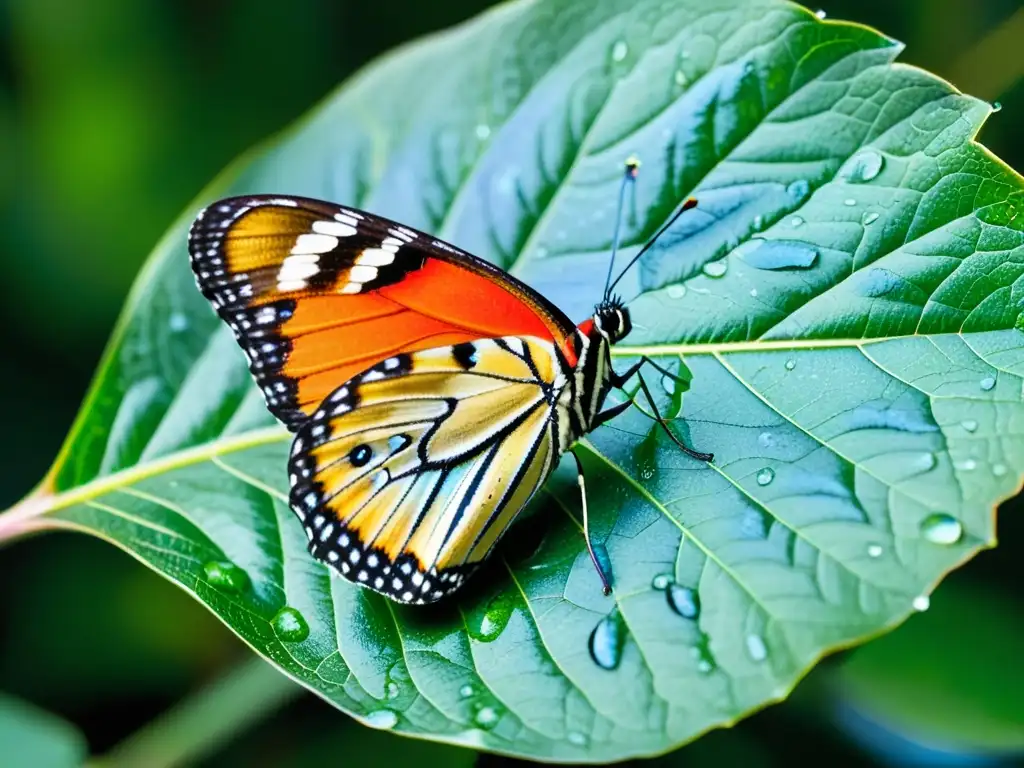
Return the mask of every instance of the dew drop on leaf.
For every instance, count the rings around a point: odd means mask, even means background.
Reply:
[[[825,19],[827,15],[826,11],[824,9],[820,9],[815,12],[815,16],[819,19]]]
[[[681,299],[686,293],[686,287],[680,283],[669,285],[666,291],[668,296],[673,299]]]
[[[567,735],[567,740],[572,744],[576,746],[586,746],[588,742],[588,739],[586,735],[577,731],[570,731]]]
[[[626,42],[621,40],[616,42],[612,48],[611,54],[613,61],[620,62],[624,60],[628,54],[628,46]]]
[[[385,709],[376,710],[368,714],[365,719],[367,725],[375,728],[388,730],[394,728],[398,722],[398,716],[393,710]]]
[[[921,595],[913,599],[912,606],[916,611],[921,612],[928,610],[930,606],[930,598],[926,595]]]
[[[806,199],[810,192],[810,185],[807,180],[801,179],[790,183],[786,189],[787,193],[792,200],[797,203],[801,203]]]
[[[674,77],[674,81],[678,86],[683,87],[687,84],[687,77],[685,73],[681,69],[675,71]]]
[[[613,610],[610,614],[601,619],[591,632],[589,639],[589,652],[594,662],[603,669],[610,670],[617,668],[620,662],[626,633],[622,619],[617,610]]]
[[[808,268],[814,265],[818,257],[817,249],[801,241],[795,240],[769,240],[759,237],[753,237],[736,252],[744,261],[754,267],[762,270],[801,269]]]
[[[934,454],[930,452],[926,452],[921,454],[916,458],[911,461],[912,469],[918,472],[925,472],[934,468],[937,464],[937,460]]]
[[[168,322],[171,332],[182,332],[188,328],[188,321],[186,315],[176,312],[170,315]]]
[[[481,123],[476,126],[475,133],[477,138],[482,141],[486,140],[490,136],[491,132],[490,127],[486,124]]]
[[[514,603],[512,598],[503,593],[493,598],[488,605],[479,623],[475,628],[470,627],[470,633],[474,639],[483,642],[490,642],[496,639],[505,628],[512,614]]]
[[[752,288],[749,293],[751,297],[755,298],[758,296],[758,292],[756,288]]]
[[[759,486],[766,486],[770,484],[775,477],[775,471],[769,467],[764,467],[756,474],[756,481]]]
[[[980,388],[984,391],[991,391],[995,386],[996,382],[994,377],[984,377],[979,383]]]
[[[867,548],[867,552],[868,556],[872,558],[876,558],[880,557],[883,553],[883,546],[876,544],[870,544]]]
[[[974,433],[978,429],[979,423],[975,420],[965,420],[960,423],[964,430],[970,433]]]
[[[795,228],[802,226],[805,222],[802,216],[797,215],[790,218],[790,225]]]
[[[872,224],[879,219],[879,215],[877,212],[865,212],[862,216],[861,221],[863,225],[867,226]]]
[[[796,361],[791,359],[786,361],[785,366],[784,366],[787,371],[791,371],[795,369],[796,365]]]
[[[224,561],[213,561],[203,564],[204,571],[210,584],[229,592],[240,592],[248,586],[249,582],[247,574],[235,564]]]
[[[752,223],[753,227],[756,231],[760,231],[763,227],[763,216],[759,214],[754,216]]]
[[[400,688],[398,684],[392,681],[387,683],[385,692],[388,699],[394,699],[398,697],[400,693]]]
[[[1000,112],[1002,109],[1002,104],[998,101],[994,101],[991,105],[992,113],[994,114]]]
[[[1008,473],[1008,469],[1005,464],[998,463],[992,466],[992,474],[997,477],[1003,476]]]
[[[670,574],[665,573],[659,574],[654,577],[651,584],[652,588],[656,590],[666,590],[673,582],[673,578]]]
[[[758,662],[763,661],[767,658],[768,652],[764,639],[759,635],[755,634],[747,635],[746,642],[747,651],[751,659]]]
[[[955,466],[958,470],[965,471],[972,471],[976,469],[977,465],[976,461],[973,459],[967,459],[960,462],[956,462]]]
[[[954,517],[946,513],[934,513],[924,518],[919,526],[925,539],[935,544],[950,545],[957,543],[962,538],[963,530],[961,523]]]
[[[489,730],[496,726],[500,718],[499,712],[493,706],[482,706],[476,713],[474,717],[474,722],[480,729]]]
[[[856,206],[857,202],[854,198],[846,198],[844,201],[844,205],[849,206],[849,207]]]
[[[700,612],[700,599],[696,591],[688,587],[673,583],[668,587],[666,595],[669,606],[676,613],[686,619],[696,619]]]
[[[299,611],[289,606],[283,606],[273,618],[272,623],[276,636],[284,642],[300,642],[309,636],[309,627],[305,619]]]
[[[465,684],[459,689],[459,693],[460,697],[464,698],[468,698],[472,697],[475,692],[473,685],[469,684]]]
[[[725,275],[727,271],[727,263],[723,260],[718,260],[705,263],[702,268],[703,273],[709,277],[714,278],[719,278]]]
[[[766,431],[761,433],[758,438],[758,443],[760,447],[765,448],[771,448],[774,444],[774,438],[771,433]]]
[[[884,166],[884,157],[878,152],[870,148],[855,155],[845,163],[839,175],[849,183],[860,183],[869,181],[877,177]]]

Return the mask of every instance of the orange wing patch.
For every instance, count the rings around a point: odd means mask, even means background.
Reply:
[[[395,354],[456,345],[487,337],[532,336],[562,346],[571,357],[572,322],[548,301],[501,270],[428,235],[367,213],[301,197],[250,196],[222,200],[201,211],[188,235],[191,261],[199,288],[234,332],[250,360],[250,368],[273,414],[296,431],[329,394],[358,373]]]

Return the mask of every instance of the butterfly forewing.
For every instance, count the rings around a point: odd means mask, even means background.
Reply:
[[[400,602],[432,602],[457,589],[468,574],[487,554],[550,472],[557,457],[554,395],[560,370],[554,345],[540,338],[509,338],[479,340],[397,355],[379,362],[334,390],[297,433],[289,466],[292,505],[304,523],[313,555],[350,580],[375,589]]]
[[[562,346],[573,333],[573,323],[548,301],[501,270],[430,236],[368,213],[305,198],[265,196],[234,197],[214,203],[198,216],[189,234],[189,252],[199,288],[235,334],[249,358],[251,369],[273,414],[295,431],[339,385],[380,361],[398,354],[468,343],[479,338],[530,335]]]

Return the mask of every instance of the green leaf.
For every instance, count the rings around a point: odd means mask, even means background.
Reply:
[[[234,165],[181,216],[140,276],[92,390],[54,470],[36,494],[0,519],[0,537],[55,526],[101,535],[181,585],[281,670],[363,722],[396,732],[535,758],[600,762],[665,751],[783,697],[821,655],[883,633],[920,608],[943,575],[994,542],[993,506],[1017,491],[1024,464],[1024,333],[1016,329],[1024,267],[1024,181],[972,140],[991,108],[921,70],[893,63],[902,48],[869,28],[829,21],[779,0],[647,2],[536,1],[507,3],[461,27],[405,48],[363,70],[290,131]],[[712,467],[685,457],[635,408],[583,442],[595,541],[608,548],[617,590],[604,598],[583,547],[575,486],[565,465],[534,507],[536,524],[521,526],[459,601],[446,607],[402,607],[331,577],[306,554],[304,535],[285,502],[287,436],[268,416],[234,341],[195,289],[185,255],[185,231],[198,206],[230,192],[300,193],[363,207],[433,232],[513,271],[581,320],[601,292],[623,159],[635,152],[644,162],[625,230],[629,257],[690,193],[701,200],[620,285],[633,310],[634,332],[615,355],[622,368],[644,352],[671,366],[683,356],[692,378],[674,428],[698,448],[717,454]],[[672,381],[655,386],[667,408]]]
[[[40,768],[72,768],[80,765],[87,752],[85,740],[73,726],[55,715],[19,699],[0,693],[0,742],[3,746],[5,760],[17,765],[29,765]]]

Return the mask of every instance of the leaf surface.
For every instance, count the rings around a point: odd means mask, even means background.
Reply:
[[[1016,492],[1024,465],[1024,334],[1015,328],[1024,292],[1024,182],[972,140],[991,108],[923,71],[894,63],[901,46],[866,27],[820,20],[801,7],[773,0],[569,2],[510,2],[464,25],[388,55],[341,87],[295,127],[232,166],[174,225],[142,272],[67,446],[38,493],[0,519],[0,530],[72,527],[108,539],[190,591],[260,654],[344,711],[378,728],[538,759],[600,762],[666,751],[782,697],[822,654],[878,635],[922,608],[941,576],[994,542],[993,506]],[[304,533],[286,505],[288,436],[268,415],[236,344],[193,285],[185,251],[186,228],[200,205],[232,193],[294,193],[361,207],[430,231],[508,269],[582,320],[601,293],[623,160],[634,153],[643,163],[624,229],[626,261],[691,193],[701,200],[619,284],[634,316],[634,331],[615,355],[622,368],[644,353],[693,373],[675,428],[697,448],[716,453],[713,467],[686,458],[635,408],[582,442],[595,540],[608,548],[616,592],[604,598],[584,549],[572,469],[565,462],[531,510],[537,523],[511,530],[507,544],[455,605],[427,609],[398,606],[329,575],[306,554]],[[672,385],[654,380],[663,409],[680,400]]]

